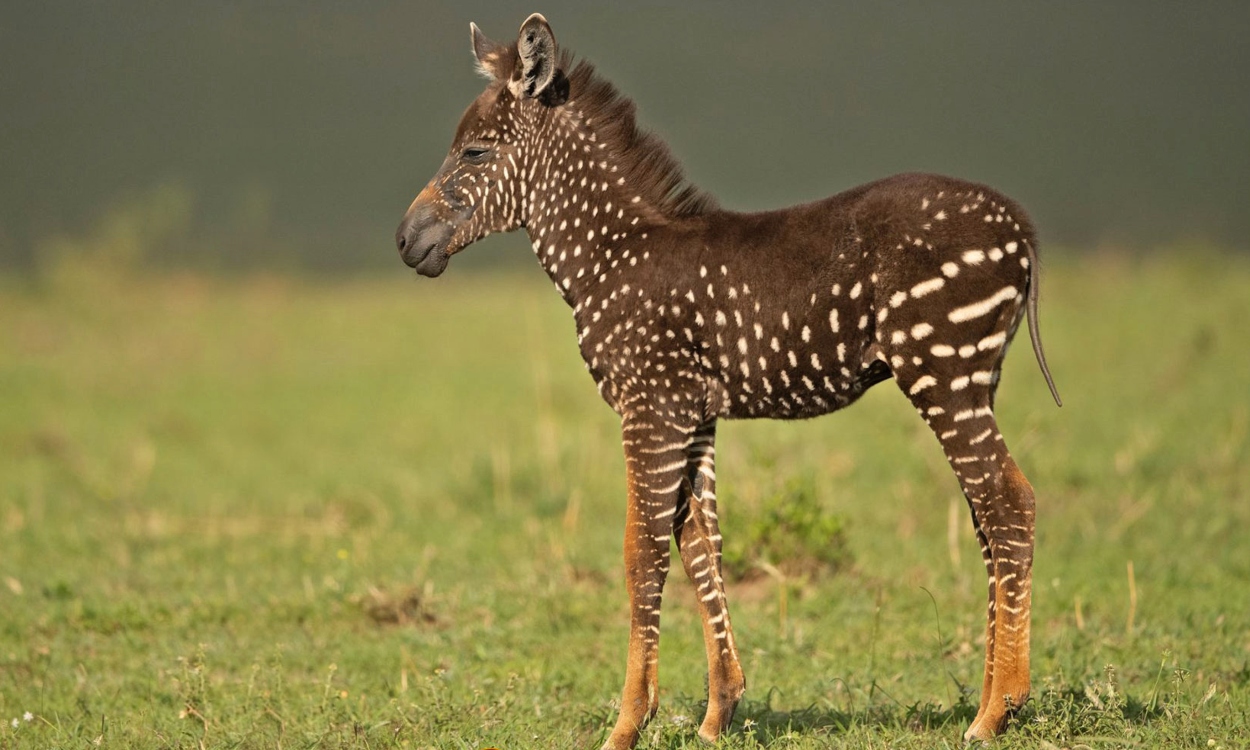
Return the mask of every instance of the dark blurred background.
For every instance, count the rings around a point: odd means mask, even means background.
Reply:
[[[891,172],[914,170],[945,172],[994,184],[1029,206],[1048,244],[1077,250],[1109,245],[1143,250],[1195,242],[1245,250],[1250,223],[1250,2],[1055,2],[1019,4],[956,0],[939,3],[631,3],[341,2],[177,3],[113,0],[104,3],[8,2],[0,12],[0,268],[28,269],[108,244],[120,262],[202,269],[399,270],[390,235],[409,202],[440,163],[462,110],[482,88],[469,52],[469,20],[496,39],[511,41],[521,21],[535,9],[547,15],[561,44],[590,59],[639,104],[642,121],[667,139],[693,179],[732,208],[768,208],[820,197]],[[527,255],[520,239],[493,240],[487,264]]]

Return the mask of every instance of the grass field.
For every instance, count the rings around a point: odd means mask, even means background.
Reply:
[[[0,747],[592,748],[606,737],[624,670],[627,612],[620,551],[625,495],[617,425],[581,367],[569,314],[538,272],[477,276],[453,271],[446,279],[316,280],[64,275],[42,282],[0,280]],[[1012,348],[998,400],[1002,431],[1039,495],[1033,642],[1034,697],[998,747],[1248,747],[1250,730],[1250,261],[1206,255],[1191,258],[1053,260],[1046,268],[1042,309],[1043,338],[1066,407],[1055,408],[1025,343]],[[817,580],[766,578],[730,586],[730,600],[749,688],[724,748],[957,748],[980,690],[984,575],[961,496],[934,438],[889,382],[847,412],[807,423],[721,423],[718,483],[727,540],[744,533],[770,499],[800,483],[844,523],[849,566]],[[661,662],[662,709],[641,743],[650,748],[694,748],[703,695],[703,652],[691,587],[676,568],[669,581]]]

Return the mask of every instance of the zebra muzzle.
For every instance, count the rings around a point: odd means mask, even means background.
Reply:
[[[407,214],[396,232],[396,246],[404,263],[422,275],[432,277],[440,275],[446,267],[448,260],[447,248],[454,230],[452,226],[436,219],[426,207],[419,207]]]

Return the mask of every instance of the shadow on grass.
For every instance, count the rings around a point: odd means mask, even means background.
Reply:
[[[948,709],[931,703],[904,705],[894,703],[878,703],[859,708],[843,709],[815,705],[800,709],[778,710],[771,707],[769,699],[761,701],[744,701],[738,709],[730,732],[752,735],[764,744],[792,733],[822,735],[843,734],[858,728],[885,728],[927,731],[969,724],[975,715],[978,707],[963,701]],[[700,703],[691,707],[700,715],[705,705]]]
[[[956,728],[961,732],[974,718],[977,707],[964,700],[949,709],[926,703],[907,706],[895,703],[879,703],[862,708],[846,709],[815,705],[804,708],[781,710],[772,707],[770,695],[761,700],[745,700],[738,706],[733,723],[723,739],[729,740],[734,747],[740,744],[768,747],[779,741],[800,737],[825,738],[849,733],[858,729],[922,732]],[[691,698],[676,698],[670,704],[682,719],[680,725],[669,724],[651,738],[654,747],[677,750],[698,742],[696,732],[706,710],[706,702]],[[592,712],[585,717],[584,729],[599,728],[602,733],[601,742],[606,738],[607,730],[616,717],[606,713]]]
[[[865,731],[884,736],[933,732],[949,733],[960,738],[975,716],[977,708],[965,693],[953,707],[930,703],[903,704],[895,702],[878,702],[862,707],[844,709],[818,705],[781,711],[772,707],[771,695],[761,700],[744,700],[725,739],[748,746],[781,747],[786,740],[830,738]],[[1092,739],[1127,736],[1154,723],[1168,720],[1168,713],[1156,699],[1144,700],[1131,696],[1110,696],[1098,689],[1049,690],[1029,702],[1010,721],[1003,739],[1021,742],[1028,746],[1039,739],[1059,737]],[[691,699],[679,699],[676,706],[687,717],[680,728],[666,728],[657,746],[672,750],[689,747],[707,704]]]

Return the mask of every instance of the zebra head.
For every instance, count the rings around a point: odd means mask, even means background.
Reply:
[[[451,255],[491,233],[511,231],[524,225],[533,201],[535,158],[540,150],[537,136],[553,110],[567,99],[568,83],[560,69],[555,37],[544,17],[534,13],[522,24],[516,43],[508,46],[488,39],[471,23],[472,44],[479,71],[491,82],[464,113],[445,161],[406,211],[395,236],[402,261],[424,276],[436,277],[444,271]]]

